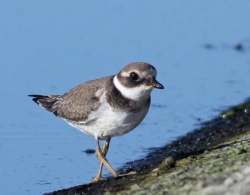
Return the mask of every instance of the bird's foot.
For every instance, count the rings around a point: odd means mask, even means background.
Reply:
[[[136,174],[136,172],[135,171],[131,171],[131,172],[124,174],[119,174],[118,177],[120,177],[132,175]]]
[[[119,174],[116,176],[114,177],[116,178],[120,178],[132,175],[136,174],[136,172],[135,171],[131,171],[131,172],[123,174]]]
[[[89,183],[95,183],[96,182],[106,180],[102,177],[96,177]]]
[[[135,171],[131,171],[131,172],[124,174],[118,174],[115,176],[116,178],[119,177],[123,177],[136,174],[136,172]],[[106,180],[104,178],[100,176],[96,176],[90,183],[95,183],[96,182]]]

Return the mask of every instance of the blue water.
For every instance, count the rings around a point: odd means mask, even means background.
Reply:
[[[95,149],[95,142],[93,138],[74,129],[61,120],[39,107],[31,101],[27,94],[61,94],[82,82],[118,72],[125,64],[136,61],[145,61],[154,65],[158,71],[158,80],[165,86],[165,90],[154,90],[152,96],[152,106],[147,116],[140,126],[130,133],[121,137],[112,139],[108,159],[116,170],[127,162],[143,157],[146,153],[148,148],[159,147],[172,141],[198,127],[200,123],[216,116],[227,107],[241,102],[249,96],[250,78],[250,3],[246,1],[210,1],[205,2],[189,1],[129,1],[124,2],[116,1],[63,1],[0,1],[0,108],[1,112],[0,121],[0,194],[40,194],[90,182],[96,174],[98,167],[98,161],[94,155],[89,155],[83,152],[87,149]],[[243,45],[243,51],[238,51],[233,48],[239,43]],[[104,173],[109,177],[109,173],[105,168]],[[213,48],[206,48],[208,44]]]

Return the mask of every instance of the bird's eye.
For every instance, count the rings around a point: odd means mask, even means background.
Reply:
[[[135,81],[138,80],[139,77],[137,73],[133,72],[131,73],[130,74],[130,78]]]

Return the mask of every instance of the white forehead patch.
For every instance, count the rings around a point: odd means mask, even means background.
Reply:
[[[153,89],[153,87],[151,86],[141,85],[136,87],[130,88],[123,85],[121,83],[117,77],[116,75],[113,80],[113,82],[116,88],[120,91],[123,96],[129,99],[137,101],[140,100],[144,99],[149,97],[150,93]]]

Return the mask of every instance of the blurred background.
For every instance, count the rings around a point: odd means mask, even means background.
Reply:
[[[62,94],[79,84],[86,81],[119,72],[127,63],[138,61],[145,61],[155,66],[158,71],[157,80],[165,86],[165,90],[154,90],[152,94],[152,106],[147,116],[139,127],[130,133],[121,137],[113,138],[107,158],[116,170],[127,162],[141,158],[146,155],[149,148],[163,146],[199,127],[201,123],[219,115],[220,112],[230,106],[240,103],[249,97],[250,81],[250,2],[246,1],[176,1],[172,0],[140,1],[81,1],[49,0],[39,1],[4,1],[0,2],[0,125],[0,194],[41,194],[90,182],[96,174],[99,166],[95,155],[86,154],[85,149],[95,149],[94,138],[74,129],[50,113],[39,107],[26,95],[31,94]],[[105,177],[110,176],[109,172],[104,168]]]

